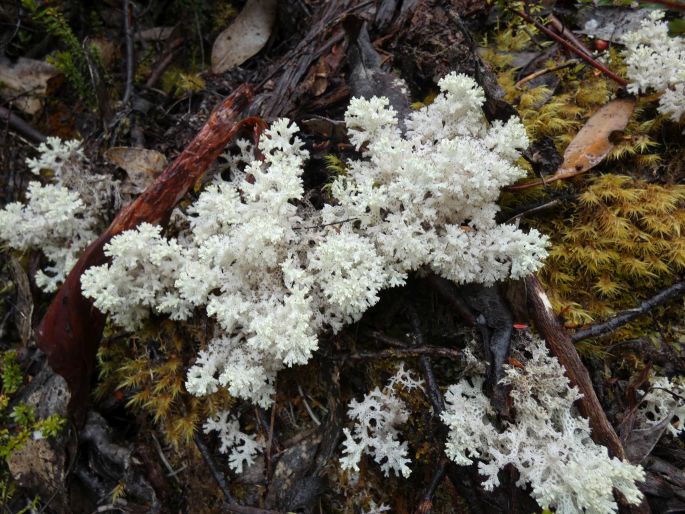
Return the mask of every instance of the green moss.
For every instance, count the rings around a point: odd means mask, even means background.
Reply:
[[[215,394],[200,398],[190,395],[185,389],[186,370],[194,357],[194,348],[187,342],[202,337],[191,325],[165,321],[158,325],[149,321],[145,328],[128,337],[123,341],[114,335],[104,342],[98,351],[99,375],[100,381],[95,391],[96,398],[101,399],[113,395],[123,401],[132,412],[147,414],[164,436],[165,440],[177,450],[193,446],[193,437],[203,422],[217,412],[232,405],[233,401],[223,387]]]
[[[543,280],[549,287],[550,297],[556,310],[561,313],[569,327],[583,325],[634,305],[636,300],[672,282],[685,267],[685,186],[652,184],[623,175],[610,174],[589,180],[589,186],[578,196],[578,202],[568,218],[552,221],[547,228],[553,243],[548,260],[542,273]],[[633,335],[626,328],[622,335]]]

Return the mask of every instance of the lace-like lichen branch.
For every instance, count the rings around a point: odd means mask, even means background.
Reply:
[[[409,419],[409,413],[405,404],[397,395],[397,391],[403,389],[409,391],[415,388],[422,388],[422,381],[415,380],[402,364],[399,370],[388,382],[382,391],[378,387],[367,394],[360,403],[353,399],[349,404],[348,417],[356,421],[352,431],[348,428],[343,429],[345,437],[343,453],[346,454],[340,460],[343,469],[359,470],[358,466],[363,454],[369,454],[379,465],[387,478],[390,471],[406,478],[412,473],[408,465],[412,461],[407,457],[408,446],[406,441],[399,443],[399,427]]]
[[[528,483],[532,490],[532,495],[543,509],[553,509],[560,514],[592,513],[596,514],[615,513],[618,508],[613,496],[613,489],[619,490],[630,504],[638,504],[643,496],[634,482],[644,480],[644,473],[641,467],[609,457],[607,449],[591,441],[588,421],[577,413],[573,405],[580,395],[576,387],[571,387],[562,367],[556,359],[548,354],[543,340],[522,338],[513,350],[516,358],[523,363],[522,367],[507,366],[503,384],[510,386],[515,419],[499,428],[494,424],[495,415],[488,398],[482,393],[483,377],[477,376],[450,386],[445,398],[447,406],[441,418],[450,429],[445,453],[459,465],[468,465],[477,459],[480,474],[485,477],[484,486],[488,491],[499,485],[498,473],[511,463],[520,475],[517,485],[524,488]]]

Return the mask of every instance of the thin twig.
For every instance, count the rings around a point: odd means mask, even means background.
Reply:
[[[432,508],[434,495],[437,488],[444,478],[446,471],[446,467],[448,462],[446,457],[442,456],[438,462],[438,466],[435,472],[428,488],[423,495],[421,501],[417,510],[417,514],[427,514],[431,512]]]
[[[272,477],[272,469],[273,457],[272,450],[274,439],[275,416],[277,407],[275,403],[271,408],[270,422],[268,427],[266,447],[265,446],[264,452],[266,463],[266,472],[265,477]],[[257,412],[259,417],[259,409]]]
[[[563,37],[569,42],[582,52],[591,58],[593,58],[592,51],[585,46],[582,41],[577,38],[573,32],[566,28],[562,22],[554,14],[550,14],[548,18],[552,27]]]
[[[227,502],[234,504],[237,502],[230,492],[224,475],[215,462],[211,453],[199,434],[194,435],[194,441],[207,466],[207,467],[222,493]]]
[[[561,203],[561,199],[555,199],[550,201],[543,204],[525,208],[504,221],[505,224],[509,224],[519,218],[539,212],[556,206]]]
[[[294,230],[301,230],[318,229],[334,225],[340,225],[347,222],[356,221],[360,218],[352,217],[354,218],[349,218],[338,221],[322,224],[310,226],[300,227],[295,227]]]
[[[421,347],[390,349],[374,352],[356,352],[345,357],[353,360],[372,359],[402,358],[406,357],[432,355],[445,358],[456,359],[460,359],[460,352],[455,349],[440,347],[423,346]]]
[[[304,406],[311,418],[318,427],[322,424],[318,418],[310,407],[308,403],[305,395],[300,385],[298,383],[298,390],[302,399]]]
[[[4,107],[0,106],[0,119],[7,123],[10,128],[24,137],[35,143],[41,143],[46,141],[46,136],[34,128],[21,118],[10,110]]]
[[[367,333],[370,337],[382,343],[398,348],[408,348],[408,343],[399,340],[388,336],[383,333],[379,331],[371,331]]]
[[[544,68],[536,71],[524,77],[513,86],[517,89],[520,89],[522,85],[536,78],[551,72],[557,71],[566,67],[571,66],[578,63],[580,61],[576,59],[571,59],[562,63],[548,68]]]
[[[426,354],[422,354],[419,358],[419,362],[423,372],[424,377],[426,381],[427,395],[435,411],[436,415],[441,413],[445,409],[444,399],[436,380],[434,374],[430,360]],[[407,304],[407,311],[417,345],[420,347],[425,347],[425,340],[419,316],[417,310],[412,304]]]
[[[177,37],[170,41],[162,56],[155,64],[145,84],[146,88],[151,89],[153,88],[164,72],[174,59],[184,41],[184,37]]]
[[[133,17],[133,10],[130,0],[123,0],[125,38],[126,44],[126,78],[124,95],[123,99],[123,103],[126,104],[130,101],[133,91],[134,66],[134,50],[132,25]]]
[[[175,470],[173,468],[166,458],[164,454],[161,446],[158,440],[153,433],[151,435],[153,441],[158,453],[159,457],[169,473],[168,473],[167,477],[172,477],[178,484],[178,479],[176,475],[182,470],[173,471]]]
[[[638,0],[642,4],[656,4],[664,6],[670,9],[677,10],[685,10],[685,3],[678,2],[666,0]]]
[[[215,462],[211,453],[199,434],[194,435],[194,441],[204,460],[210,473],[216,482],[222,492],[226,501],[224,507],[227,511],[239,514],[282,514],[278,511],[269,510],[240,505],[230,493],[225,477]]]
[[[620,312],[608,320],[577,331],[571,337],[573,343],[584,339],[602,336],[607,334],[630,322],[636,318],[648,313],[652,309],[657,306],[662,304],[675,297],[685,293],[685,282],[678,282],[661,291],[650,298],[640,303],[637,307]]]
[[[199,42],[201,62],[201,66],[204,67],[205,63],[205,58],[204,41],[202,36],[202,32],[200,24],[200,21],[197,7],[194,11],[195,26]]]
[[[511,8],[511,11],[530,23],[532,23],[540,30],[566,48],[566,49],[575,54],[586,62],[600,71],[623,87],[627,86],[628,82],[624,79],[613,72],[593,58],[588,55],[571,43],[526,13]]]

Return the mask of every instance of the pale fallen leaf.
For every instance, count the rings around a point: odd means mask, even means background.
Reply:
[[[164,155],[157,151],[143,148],[127,147],[112,147],[104,153],[105,158],[126,171],[129,179],[134,186],[137,192],[144,190],[166,167],[167,161]]]
[[[30,115],[34,114],[42,108],[44,97],[61,83],[62,74],[57,68],[47,62],[20,57],[15,63],[0,55],[0,96],[6,100],[12,100],[13,106]]]
[[[212,73],[219,74],[225,72],[241,64],[261,50],[269,39],[276,16],[277,0],[248,0],[244,8],[232,23],[215,40],[211,55]]]
[[[506,190],[520,190],[571,177],[587,172],[602,161],[616,145],[610,140],[613,133],[624,130],[634,110],[635,102],[634,98],[623,98],[610,101],[593,114],[582,129],[575,136],[564,153],[564,160],[558,170],[551,176],[531,182],[509,186]]]

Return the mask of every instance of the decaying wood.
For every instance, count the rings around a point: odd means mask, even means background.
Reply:
[[[185,149],[147,189],[133,202],[122,209],[106,231],[84,251],[51,303],[36,332],[36,340],[39,347],[47,355],[49,363],[53,370],[64,377],[72,393],[69,409],[77,421],[83,421],[97,349],[104,325],[105,318],[81,292],[80,278],[84,271],[90,267],[102,264],[106,261],[103,248],[112,237],[141,223],[163,224],[167,222],[173,208],[216,159],[227,144],[246,123],[262,123],[254,119],[238,122],[240,116],[253,98],[252,88],[243,84],[220,104],[197,135]]]
[[[552,353],[566,369],[566,373],[572,384],[576,385],[583,396],[578,402],[580,412],[588,418],[592,430],[591,435],[596,442],[607,447],[612,455],[621,459],[625,458],[624,450],[620,440],[613,427],[607,418],[594,390],[589,374],[572,343],[571,338],[557,319],[554,313],[550,302],[541,284],[535,275],[530,275],[525,281],[527,288],[531,316],[541,337],[545,339]]]

